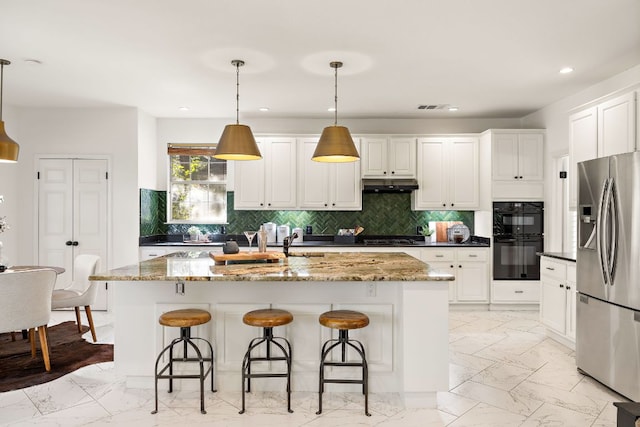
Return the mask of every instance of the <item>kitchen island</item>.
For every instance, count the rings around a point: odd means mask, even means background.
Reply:
[[[249,340],[262,332],[241,322],[246,311],[269,307],[285,309],[293,313],[294,321],[287,326],[276,328],[275,333],[287,337],[293,344],[293,391],[317,391],[319,354],[322,343],[329,338],[332,331],[318,324],[318,315],[331,309],[351,309],[366,313],[371,319],[370,326],[353,332],[352,336],[365,344],[369,365],[370,391],[376,393],[399,392],[408,407],[434,407],[437,391],[448,390],[448,283],[454,276],[433,270],[426,264],[404,253],[376,253],[358,252],[293,254],[282,262],[216,265],[207,252],[192,251],[175,253],[92,276],[91,280],[108,282],[112,297],[115,329],[115,365],[117,373],[125,376],[129,387],[153,387],[153,368],[157,354],[178,333],[172,328],[162,328],[157,319],[163,312],[188,307],[208,310],[212,315],[212,322],[194,328],[193,335],[208,338],[214,345],[217,390],[239,390],[241,361]],[[255,383],[256,390],[282,390],[281,381],[269,379]],[[335,385],[327,391],[357,391],[353,385]],[[195,387],[194,381],[184,383],[184,388]]]

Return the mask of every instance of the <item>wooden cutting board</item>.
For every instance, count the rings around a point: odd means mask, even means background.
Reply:
[[[287,258],[286,257],[283,252],[272,251],[262,252],[244,252],[240,252],[235,254],[229,254],[209,253],[210,257],[215,261],[215,265],[224,265],[228,261],[255,261],[278,262]]]
[[[462,224],[462,221],[436,221],[436,242],[448,242],[447,229],[456,224]]]

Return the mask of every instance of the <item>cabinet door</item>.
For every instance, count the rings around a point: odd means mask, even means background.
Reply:
[[[412,178],[416,176],[416,138],[390,138],[388,145],[388,173],[393,177],[397,177]]]
[[[543,170],[543,163],[544,159],[543,154],[544,143],[542,134],[520,134],[518,137],[518,175],[520,180],[540,181],[544,179]]]
[[[297,178],[296,173],[297,168],[296,147],[296,142],[294,138],[270,138],[268,142],[269,147],[267,151],[269,156],[266,163],[266,168],[264,180],[266,184],[265,194],[266,208],[269,209],[292,208],[296,208],[296,182]]]
[[[468,301],[488,301],[488,271],[487,264],[482,262],[459,262],[457,265],[456,282],[457,292],[457,300],[461,302]]]
[[[359,162],[350,162],[348,163],[338,163],[331,165],[329,179],[330,208],[338,210],[362,210],[362,194],[361,183],[360,166]],[[360,141],[354,140],[357,149]]]
[[[264,140],[260,139],[256,141],[263,158],[259,160],[247,161],[234,161],[235,172],[234,189],[234,209],[265,209],[265,165],[269,154],[266,150],[267,146]]]
[[[576,306],[577,302],[576,300],[577,296],[576,279],[576,267],[574,263],[567,266],[567,273],[566,294],[567,298],[566,303],[566,322],[565,333],[571,340],[575,341],[576,335]]]
[[[518,163],[518,136],[516,133],[504,134],[493,134],[492,149],[492,176],[493,180],[500,180],[511,181],[519,178]]]
[[[597,158],[598,151],[597,112],[597,108],[593,107],[571,115],[569,119],[570,147],[570,168],[568,177],[569,179],[569,205],[574,208],[577,204],[577,187],[578,183],[577,170],[577,164],[580,162]]]
[[[388,175],[387,164],[388,164],[387,159],[388,152],[387,145],[387,138],[363,138],[362,142],[361,159],[362,177],[385,177]]]
[[[431,138],[421,138],[418,142],[417,152],[418,154],[417,177],[419,189],[412,192],[414,209],[441,209],[447,207],[448,193],[448,179],[449,167],[447,163],[448,159],[446,149],[446,142],[441,139]]]
[[[564,283],[554,279],[542,276],[541,281],[541,322],[561,334],[565,334],[566,308],[566,298],[567,294]]]
[[[457,209],[473,209],[479,207],[479,144],[477,138],[470,138],[466,139],[455,139],[450,145],[449,190],[449,207]]]
[[[598,105],[598,151],[599,157],[606,157],[612,155],[636,151],[635,150],[635,92],[629,93]]]
[[[331,164],[322,162],[318,162],[311,160],[313,154],[317,145],[318,139],[304,139],[298,141],[298,199],[301,208],[320,210],[328,209],[329,204],[329,185]],[[360,168],[356,161],[347,165],[355,165]]]

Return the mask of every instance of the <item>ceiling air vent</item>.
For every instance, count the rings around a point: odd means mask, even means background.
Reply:
[[[423,110],[441,110],[449,108],[449,104],[424,104],[418,106],[418,109]]]

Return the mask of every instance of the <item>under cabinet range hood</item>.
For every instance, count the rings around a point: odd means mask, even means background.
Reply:
[[[414,179],[362,179],[362,188],[364,193],[396,193],[409,192],[418,189],[418,182]]]

